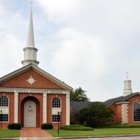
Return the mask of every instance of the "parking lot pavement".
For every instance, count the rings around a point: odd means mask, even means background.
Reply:
[[[101,138],[91,138],[88,140],[119,140],[117,139],[122,140],[140,140],[140,136],[136,136],[132,137],[115,137]]]
[[[129,137],[113,137],[99,138],[83,138],[79,139],[81,138],[77,139],[66,139],[69,140],[119,140],[117,139],[122,140],[140,140],[140,136],[136,136],[132,137],[133,136]],[[63,140],[67,140],[65,139],[60,139]]]

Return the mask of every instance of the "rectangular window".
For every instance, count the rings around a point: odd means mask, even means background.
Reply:
[[[8,120],[8,114],[0,114],[0,121],[7,122]]]
[[[52,122],[59,122],[57,121],[61,122],[61,115],[52,115]]]
[[[140,121],[140,110],[135,110],[134,113],[134,121]]]

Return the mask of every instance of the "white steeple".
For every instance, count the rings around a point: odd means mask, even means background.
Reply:
[[[128,79],[128,71],[127,73],[127,80],[124,80],[124,90],[123,94],[124,96],[128,95],[132,93],[131,84],[131,80]]]
[[[40,64],[39,63],[36,59],[36,57],[37,49],[35,48],[34,37],[33,21],[32,9],[32,5],[31,3],[30,16],[29,27],[27,39],[27,43],[25,48],[23,49],[24,51],[24,60],[22,62],[23,66],[25,66],[31,63],[35,64],[36,65]]]

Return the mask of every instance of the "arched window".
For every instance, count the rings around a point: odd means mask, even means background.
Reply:
[[[0,112],[1,110],[0,114],[1,112],[0,116],[0,120],[4,122],[8,122],[9,111],[8,102],[8,98],[5,96],[1,96],[0,99]]]
[[[134,121],[140,121],[140,103],[139,102],[135,102],[133,107],[134,113]]]
[[[58,123],[58,118],[60,118],[59,121],[60,123],[61,119],[61,112],[60,114],[61,110],[61,103],[59,98],[58,97],[54,97],[56,98],[53,98],[52,103],[52,122],[56,123],[57,121]],[[58,113],[59,111],[59,115]]]
[[[8,98],[5,96],[1,96],[0,99],[0,106],[8,106]]]
[[[56,108],[60,108],[60,99],[56,97],[52,100],[52,107]]]

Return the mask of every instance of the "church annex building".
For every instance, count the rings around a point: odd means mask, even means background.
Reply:
[[[136,124],[140,124],[140,92],[132,92],[131,84],[131,80],[127,79],[128,80],[124,80],[124,88],[123,95],[115,98],[110,99],[102,103],[113,110],[115,114],[113,117],[113,122],[111,123],[115,125],[120,124],[131,124],[129,125]],[[70,112],[71,118],[71,122],[74,123],[77,121],[75,117],[74,117],[76,113],[77,113],[82,109],[93,103],[94,102],[72,102],[70,103],[71,109],[71,114]]]
[[[32,14],[32,7],[31,9],[30,15],[29,30],[27,38],[27,44],[25,48],[23,49],[24,51],[24,59],[22,62],[23,66],[19,69],[0,78],[0,112],[3,116],[3,127],[8,127],[6,126],[10,123],[19,123],[24,127],[39,127],[44,123],[51,123],[54,127],[54,129],[57,125],[57,117],[58,113],[60,114],[61,122],[62,125],[69,125],[70,123],[70,101],[69,97],[70,91],[72,88],[68,85],[46,72],[38,67],[39,62],[36,60],[36,56],[37,50],[35,47],[34,42],[33,21]]]

